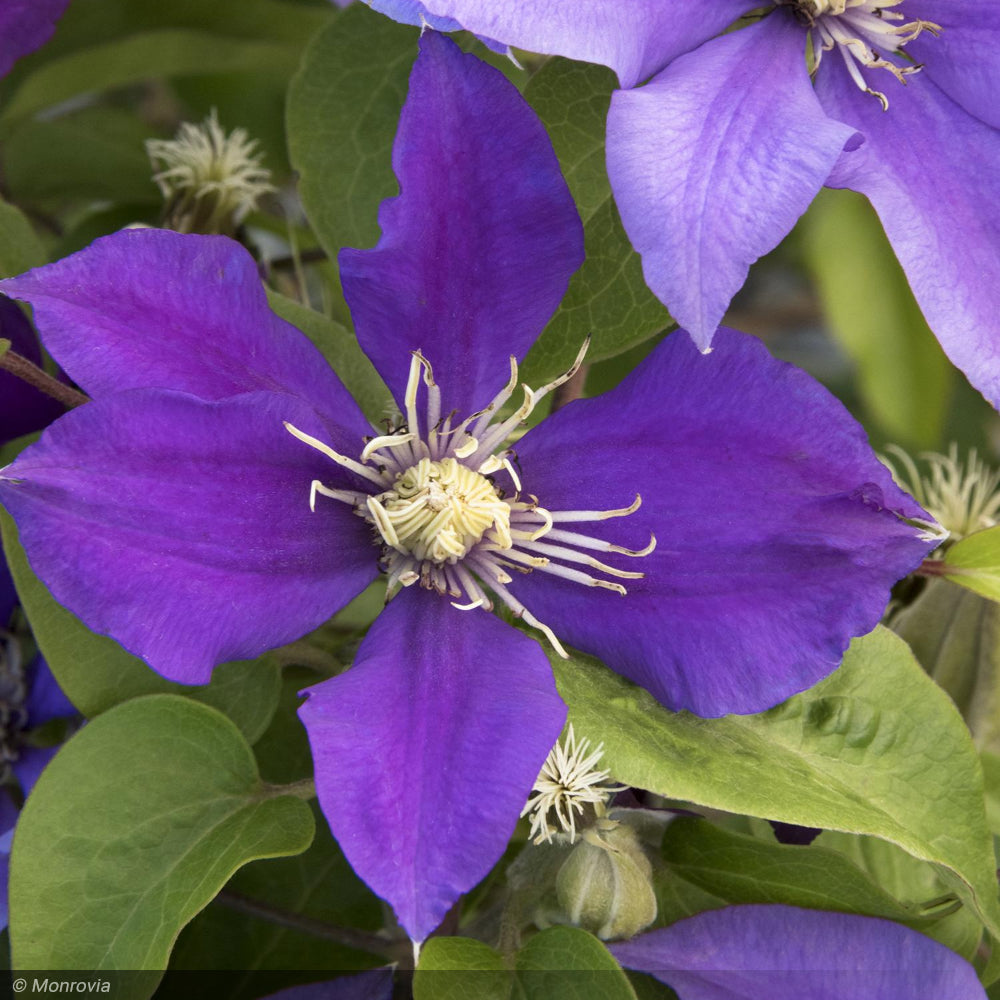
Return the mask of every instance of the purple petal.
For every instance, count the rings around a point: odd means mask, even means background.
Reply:
[[[863,192],[873,204],[925,317],[950,358],[993,405],[1000,405],[1000,255],[998,251],[1000,204],[996,196],[996,179],[1000,172],[1000,133],[963,111],[926,77],[916,77],[906,86],[886,87],[891,107],[884,113],[876,100],[858,89],[834,60],[829,70],[818,75],[817,91],[828,112],[856,126],[866,137],[863,145],[842,157],[827,183]]]
[[[442,386],[445,412],[454,407],[463,416],[488,403],[509,377],[509,355],[523,356],[560,302],[571,275],[583,260],[582,227],[543,126],[512,85],[497,70],[462,52],[444,36],[424,33],[394,147],[393,160],[402,194],[382,204],[379,217],[383,235],[374,250],[345,250],[340,254],[341,276],[360,342],[401,403],[413,350],[422,349]]]
[[[37,782],[42,772],[59,750],[59,746],[39,747],[21,746],[19,753],[19,759],[13,763],[12,768],[25,796],[29,795]]]
[[[19,603],[18,596],[8,567],[4,558],[0,558],[0,629],[6,629],[9,623],[14,610]]]
[[[972,114],[994,127],[1000,127],[1000,111],[996,105],[1000,89],[1000,0],[908,0],[905,10],[907,20],[923,19],[939,25],[941,30],[937,37],[926,32],[906,46],[907,53],[924,66],[923,76],[931,78],[945,93]]]
[[[70,257],[0,283],[0,291],[33,305],[36,324],[48,349],[74,380],[91,396],[139,388],[177,389],[210,400],[260,390],[286,392],[302,397],[358,440],[371,429],[323,357],[301,332],[275,315],[269,307],[254,261],[243,247],[226,237],[181,234],[156,230],[126,230],[102,238]]]
[[[4,0],[0,5],[0,76],[6,75],[17,60],[43,45],[54,33],[56,23],[68,5],[69,0]]]
[[[550,510],[604,510],[625,507],[641,493],[641,510],[627,518],[568,527],[640,549],[654,532],[659,543],[651,556],[638,559],[597,554],[624,569],[646,573],[644,580],[626,580],[627,596],[583,586],[536,571],[511,585],[526,608],[565,641],[603,658],[608,665],[650,690],[666,706],[708,716],[759,712],[816,683],[835,669],[850,639],[875,627],[888,600],[890,585],[916,566],[933,546],[895,516],[928,517],[894,482],[870,450],[863,431],[837,400],[805,373],[772,358],[756,339],[722,328],[712,354],[702,356],[682,333],[669,337],[620,387],[602,397],[573,403],[551,416],[517,444],[523,487]]]
[[[343,976],[333,980],[303,984],[289,987],[267,996],[264,1000],[393,1000],[393,971],[390,967],[365,971],[356,975]]]
[[[39,430],[65,412],[65,406],[7,371],[0,371],[0,445],[23,435]],[[33,329],[21,309],[9,299],[0,296],[0,337],[11,341],[11,349],[37,365],[41,363],[41,351]]]
[[[44,658],[38,655],[29,667],[30,687],[27,706],[29,723],[32,728],[56,719],[74,717],[79,713],[76,708],[65,695]]]
[[[365,0],[372,9],[401,23],[428,28],[441,32],[461,30],[462,26],[454,19],[436,16],[430,13],[426,5],[418,0]],[[481,41],[490,49],[501,54],[508,52],[508,46],[504,43],[500,43],[490,38],[479,36]]]
[[[742,905],[704,912],[609,948],[625,967],[649,973],[671,986],[682,1000],[985,1000],[986,994],[970,964],[942,944],[911,929],[884,919],[777,905]]]
[[[0,836],[0,930],[6,927],[9,921],[8,894],[9,888],[9,867],[14,829],[10,828],[7,832]]]
[[[623,87],[632,87],[668,64],[677,55],[689,51],[720,32],[754,5],[746,0],[671,0],[576,0],[571,5],[559,0],[429,0],[423,5],[437,16],[448,18],[474,33],[538,53],[561,55],[578,60],[603,64],[615,70]],[[376,0],[371,6],[397,18],[401,0]]]
[[[253,656],[298,637],[325,620],[366,585],[376,574],[375,555],[366,527],[347,505],[332,501],[308,510],[311,480],[337,483],[339,468],[288,433],[281,424],[286,419],[309,434],[325,436],[317,415],[293,397],[263,392],[211,403],[184,394],[138,389],[95,400],[60,418],[0,476],[0,498],[17,522],[30,563],[58,600],[98,633],[109,634],[167,678],[187,683],[207,683],[215,663]]]
[[[567,710],[557,695],[547,659],[537,643],[482,610],[458,611],[446,599],[414,587],[399,594],[378,618],[361,647],[355,664],[348,672],[311,689],[300,714],[310,736],[320,803],[340,846],[358,875],[393,906],[400,922],[414,941],[426,939],[458,897],[486,875],[503,851],[542,764],[563,725]]]
[[[11,797],[12,790],[10,786],[2,786],[0,790],[0,831],[4,831],[0,836],[0,855],[9,853],[13,835],[13,831],[20,814],[20,810]]]
[[[742,286],[751,264],[783,238],[815,196],[853,131],[825,116],[815,96],[805,65],[803,31],[792,19],[774,15],[746,29],[726,35],[679,59],[644,88],[614,94],[608,121],[607,151],[608,173],[625,229],[642,259],[646,282],[701,348],[708,347],[733,295]]]

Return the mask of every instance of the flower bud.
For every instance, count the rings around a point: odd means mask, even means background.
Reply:
[[[558,901],[570,922],[592,932],[603,940],[631,937],[649,925],[656,917],[657,904],[652,885],[652,867],[632,827],[604,819],[583,832],[579,843],[574,847],[558,873],[556,887]]]

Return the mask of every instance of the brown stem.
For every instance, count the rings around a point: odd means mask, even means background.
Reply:
[[[77,390],[58,381],[26,358],[9,349],[0,356],[0,368],[9,372],[46,394],[56,399],[69,409],[90,401],[89,397]]]
[[[914,572],[917,576],[932,577],[941,577],[951,575],[955,575],[956,571],[954,567],[948,566],[943,560],[937,559],[925,559]]]
[[[310,248],[299,252],[297,256],[293,255],[275,258],[268,262],[270,267],[275,270],[296,267],[296,262],[304,264],[324,261],[328,259],[326,251],[321,248]]]
[[[570,402],[583,396],[586,381],[590,366],[586,364],[581,364],[577,371],[565,382],[554,391],[551,410],[553,412]]]
[[[293,930],[308,934],[340,945],[384,957],[392,962],[409,962],[412,967],[411,945],[408,941],[390,940],[378,935],[333,925],[298,914],[292,913],[248,897],[228,889],[223,889],[216,898],[219,903],[238,912]]]

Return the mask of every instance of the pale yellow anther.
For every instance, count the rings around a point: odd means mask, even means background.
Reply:
[[[451,457],[437,462],[424,458],[398,476],[390,489],[368,501],[375,523],[387,545],[414,558],[440,564],[459,560],[492,529],[498,539],[509,538],[510,508],[499,496],[489,481]]]

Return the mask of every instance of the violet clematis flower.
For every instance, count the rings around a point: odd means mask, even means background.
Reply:
[[[969,962],[936,941],[906,927],[884,919],[777,905],[742,905],[707,911],[609,948],[625,967],[649,973],[674,988],[680,1000],[985,1000],[986,993]]]
[[[57,751],[58,746],[35,746],[30,738],[31,731],[59,719],[75,718],[78,714],[59,686],[44,659],[38,655],[27,666],[22,662],[19,642],[6,631],[18,601],[16,592],[5,563],[0,558],[0,930],[7,924],[8,867],[13,836],[21,805],[37,781],[42,771]]]
[[[670,337],[619,389],[561,409],[508,448],[507,439],[555,384],[516,392],[517,363],[557,306],[582,256],[582,228],[543,127],[504,77],[437,34],[426,33],[413,71],[392,157],[402,194],[382,204],[378,246],[340,254],[341,277],[360,341],[398,402],[401,418],[374,431],[311,342],[270,312],[250,255],[226,238],[131,230],[103,238],[74,256],[0,284],[0,290],[31,303],[48,349],[93,400],[60,419],[0,475],[0,499],[16,519],[29,561],[60,602],[175,681],[204,684],[217,662],[255,656],[317,627],[384,570],[394,596],[372,627],[351,670],[312,688],[301,712],[312,746],[319,800],[345,855],[416,941],[427,937],[457,897],[485,875],[499,856],[565,716],[542,645],[487,611],[496,605],[535,629],[558,652],[566,642],[596,654],[670,706],[710,714],[761,711],[834,670],[849,639],[876,625],[893,582],[918,564],[935,542],[907,520],[928,518],[872,455],[861,429],[838,402],[806,374],[775,361],[755,339],[723,330],[712,357],[702,358],[685,335]]]
[[[45,427],[65,411],[65,406],[7,371],[0,370],[0,445]],[[11,340],[11,349],[36,365],[41,365],[42,359],[40,347],[35,333],[20,307],[10,299],[0,296],[0,338]]]
[[[996,195],[1000,150],[996,96],[1000,91],[1000,0],[581,0],[572,4],[557,0],[424,0],[429,12],[511,45],[606,65],[616,70],[622,89],[613,96],[607,131],[607,168],[623,223],[642,260],[647,283],[701,348],[707,348],[733,294],[743,285],[749,265],[783,239],[823,185],[862,191],[874,205],[926,318],[951,359],[994,405],[1000,405],[1000,200]],[[368,0],[394,17],[398,0]],[[726,33],[745,14],[745,27]]]
[[[0,0],[0,76],[6,75],[17,60],[42,46],[53,34],[56,24],[71,0]]]

